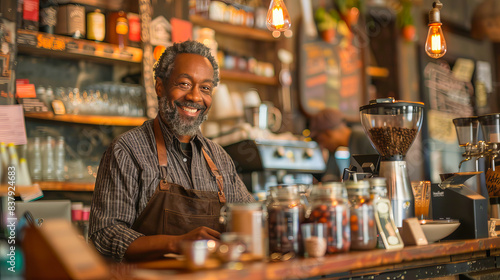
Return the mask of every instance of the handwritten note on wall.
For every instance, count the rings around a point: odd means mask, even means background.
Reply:
[[[0,142],[10,143],[14,143],[16,145],[20,145],[27,144],[27,140],[26,133],[23,110],[22,105],[2,105],[0,108]]]
[[[490,168],[486,173],[486,185],[488,192],[489,197],[496,196],[500,196],[500,167],[494,171]]]

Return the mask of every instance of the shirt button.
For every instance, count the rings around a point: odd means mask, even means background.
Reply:
[[[183,161],[186,162],[187,162],[187,158],[183,158]]]

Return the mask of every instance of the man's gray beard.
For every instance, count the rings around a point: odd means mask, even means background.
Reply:
[[[198,131],[200,126],[207,118],[207,111],[208,109],[203,112],[194,120],[188,120],[181,118],[175,104],[173,107],[166,97],[159,98],[159,108],[162,115],[164,119],[175,134],[185,136],[194,136]]]

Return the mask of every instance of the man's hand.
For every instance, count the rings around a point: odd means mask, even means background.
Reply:
[[[143,236],[138,238],[133,242],[130,245],[125,254],[125,258],[130,261],[141,261],[160,258],[167,253],[175,253],[179,254],[182,253],[181,247],[182,241],[187,240],[203,240],[201,239],[219,240],[220,236],[219,232],[207,227],[201,226],[183,235],[161,235]]]
[[[174,243],[175,246],[176,247],[172,249],[177,253],[181,253],[181,245],[182,241],[187,240],[201,240],[205,239],[214,240],[219,240],[220,238],[220,232],[204,226],[195,229],[183,235],[177,236],[177,242]]]

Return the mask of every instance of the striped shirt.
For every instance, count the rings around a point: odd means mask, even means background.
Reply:
[[[160,181],[160,172],[153,129],[153,120],[148,120],[143,125],[125,133],[114,140],[101,159],[92,200],[89,235],[97,250],[103,255],[121,261],[129,245],[142,234],[130,228],[146,206],[156,189]],[[167,182],[178,184],[187,189],[193,189],[207,191],[218,191],[218,186],[201,151],[202,146],[218,168],[224,180],[224,192],[226,196],[227,202],[250,202],[254,200],[237,174],[233,161],[222,147],[203,137],[200,131],[191,139],[190,144],[192,148],[191,164],[182,151],[180,142],[161,120],[160,125],[164,136],[168,159]]]

